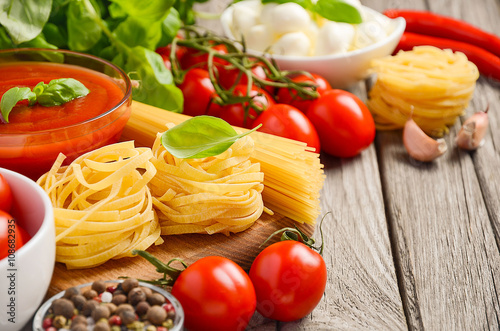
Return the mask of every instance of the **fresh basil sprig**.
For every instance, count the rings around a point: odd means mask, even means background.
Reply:
[[[357,8],[342,0],[319,0],[314,2],[310,0],[260,0],[264,3],[277,3],[282,4],[288,2],[293,2],[300,5],[306,9],[323,17],[331,21],[353,24],[358,24],[362,23],[362,18]]]
[[[202,158],[219,155],[228,149],[237,140],[245,136],[258,129],[260,126],[241,134],[237,133],[230,124],[220,118],[203,115],[194,117],[179,124],[163,133],[162,138],[162,145],[174,156],[178,158],[187,159]]]
[[[11,111],[18,102],[24,100],[28,100],[30,107],[37,102],[41,105],[47,107],[60,105],[80,97],[86,96],[90,92],[82,83],[75,79],[71,78],[52,79],[47,85],[43,82],[38,83],[31,91],[29,87],[20,88],[18,87],[13,87],[4,93],[0,101],[0,109],[4,122],[8,123],[9,122],[8,118]]]

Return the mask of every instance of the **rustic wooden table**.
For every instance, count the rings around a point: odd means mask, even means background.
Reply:
[[[485,145],[475,152],[470,153],[451,147],[444,156],[429,164],[411,162],[403,146],[401,132],[378,132],[374,144],[359,156],[351,159],[340,159],[321,155],[327,176],[322,195],[322,210],[334,213],[324,224],[326,247],[324,257],[328,267],[328,282],[324,298],[310,316],[293,323],[278,323],[255,316],[249,329],[256,330],[480,330],[500,328],[500,133],[500,84],[481,76],[467,114],[484,109],[489,104],[490,126]],[[500,36],[500,2],[496,0],[439,0],[435,1],[413,0],[362,0],[363,4],[379,11],[391,8],[423,9],[465,20]],[[462,123],[458,120],[445,138],[448,146],[454,146],[454,139]],[[362,82],[351,91],[366,101],[368,85]],[[215,0],[201,8],[214,12],[221,11],[225,4]]]
[[[500,328],[500,150],[500,84],[482,76],[478,81],[474,97],[467,111],[468,115],[489,105],[490,126],[485,145],[475,152],[467,152],[451,147],[444,156],[431,163],[423,164],[410,160],[403,146],[400,131],[378,132],[374,144],[356,158],[342,159],[321,155],[327,177],[322,192],[322,210],[332,212],[323,226],[326,243],[324,258],[328,267],[328,284],[322,301],[310,315],[300,321],[284,323],[268,320],[256,314],[247,330],[479,330]],[[500,36],[500,0],[439,0],[435,1],[413,0],[362,0],[363,4],[379,11],[389,8],[425,9],[465,20]],[[198,7],[202,11],[220,13],[229,0],[213,0]],[[448,146],[454,146],[454,139],[462,123],[458,120],[445,138]],[[351,90],[366,101],[368,86],[364,81]],[[199,24],[217,28],[213,21],[200,20]]]

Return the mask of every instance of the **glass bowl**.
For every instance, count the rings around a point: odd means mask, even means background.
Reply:
[[[15,127],[10,124],[15,122],[15,118],[8,123],[0,123],[0,166],[18,172],[35,180],[48,171],[61,152],[66,156],[65,164],[68,164],[80,155],[95,149],[118,141],[130,115],[132,98],[132,90],[130,78],[120,68],[105,60],[91,55],[65,50],[27,48],[0,50],[0,73],[2,77],[0,88],[7,89],[11,86],[17,86],[29,78],[31,83],[27,82],[25,86],[36,85],[36,81],[43,81],[47,84],[49,79],[62,78],[70,78],[74,72],[83,72],[90,77],[84,81],[90,92],[86,97],[73,100],[62,106],[74,104],[74,110],[54,111],[43,118],[35,111],[24,119],[23,126]],[[16,115],[13,109],[9,119],[23,113],[20,109]],[[76,115],[80,117],[65,121],[65,116]],[[105,92],[97,90],[97,86],[106,86]],[[17,68],[22,68],[23,73],[19,74]],[[40,109],[45,109],[41,106],[36,106]],[[114,95],[113,100],[109,95]]]
[[[174,307],[176,312],[175,317],[173,321],[174,326],[168,330],[171,331],[179,331],[183,330],[184,322],[184,312],[182,307],[180,303],[172,294],[165,290],[159,287],[143,282],[139,281],[139,286],[150,288],[151,290],[160,294],[164,296],[168,302],[170,302]],[[65,290],[52,297],[40,306],[34,317],[32,327],[34,331],[44,331],[42,326],[44,318],[48,313],[48,311],[54,301],[64,296]],[[85,283],[74,287],[81,289],[88,287],[89,289],[92,285],[92,283]],[[124,279],[118,280],[110,280],[104,282],[110,284],[114,284],[123,283]]]

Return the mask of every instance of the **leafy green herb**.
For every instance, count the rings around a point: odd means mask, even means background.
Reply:
[[[362,23],[362,18],[357,8],[342,0],[318,0],[316,3],[311,0],[260,0],[264,3],[276,3],[281,4],[289,2],[294,2],[311,11],[329,20],[339,22],[354,24]]]
[[[8,123],[9,122],[8,118],[11,111],[18,102],[24,100],[28,100],[30,106],[37,102],[41,105],[46,107],[60,105],[79,97],[86,96],[90,91],[80,82],[72,78],[62,78],[53,80],[46,84],[42,82],[38,83],[31,92],[29,87],[20,88],[18,87],[14,87],[5,92],[2,97],[0,103],[0,109],[4,122]]]
[[[52,4],[52,0],[20,0],[14,1],[0,0],[0,24],[5,28],[15,44],[19,44],[30,40],[39,35],[48,19],[50,14]]]
[[[258,127],[245,133],[239,134],[225,121],[219,118],[204,115],[192,118],[166,131],[162,136],[162,144],[173,156],[184,159],[201,158],[219,155],[225,151],[238,139],[245,136],[258,129]]]

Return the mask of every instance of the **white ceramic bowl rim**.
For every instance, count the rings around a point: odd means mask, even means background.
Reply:
[[[389,19],[393,24],[393,29],[387,37],[368,46],[344,53],[340,53],[327,55],[313,56],[304,56],[284,55],[264,53],[249,49],[246,50],[250,53],[263,55],[278,60],[284,60],[301,62],[305,62],[338,59],[345,58],[358,55],[359,54],[367,53],[377,48],[403,33],[406,27],[406,23],[405,19],[401,17],[398,17],[393,19],[389,18]],[[224,33],[231,39],[236,40],[233,35],[227,23],[229,19],[229,15],[232,15],[233,6],[229,6],[221,15],[221,22]],[[364,10],[381,15],[382,14],[366,6],[362,6]]]
[[[20,181],[27,182],[30,187],[35,191],[42,201],[44,209],[44,214],[42,222],[40,226],[34,235],[32,235],[28,242],[16,251],[16,256],[21,257],[26,252],[31,248],[29,247],[36,245],[35,242],[39,241],[44,240],[44,233],[46,233],[52,225],[48,222],[53,222],[53,209],[52,204],[48,196],[44,190],[35,182],[31,179],[25,176],[14,171],[9,170],[4,168],[0,168],[0,173],[7,173],[11,177],[13,177]]]

